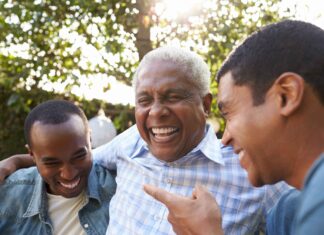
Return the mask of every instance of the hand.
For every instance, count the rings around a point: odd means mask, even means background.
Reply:
[[[221,212],[217,203],[212,194],[208,192],[207,188],[200,185],[197,185],[194,190],[191,198],[173,194],[152,185],[144,185],[144,191],[151,196],[165,205],[169,211],[168,220],[172,225],[173,229],[177,235],[223,235],[221,224]]]
[[[32,157],[28,154],[18,154],[10,157],[1,161],[0,162],[0,184],[1,182],[2,184],[6,177],[15,172],[16,170],[34,165],[34,163]]]

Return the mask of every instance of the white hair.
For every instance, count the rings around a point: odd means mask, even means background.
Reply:
[[[184,72],[186,78],[191,80],[198,90],[200,95],[203,96],[209,93],[210,83],[210,72],[208,66],[201,57],[197,54],[188,50],[183,49],[178,47],[168,46],[164,46],[151,51],[145,55],[137,68],[133,78],[133,86],[136,91],[136,89],[138,76],[142,68],[148,64],[155,60],[161,60],[165,61],[170,62],[178,66],[180,70]]]

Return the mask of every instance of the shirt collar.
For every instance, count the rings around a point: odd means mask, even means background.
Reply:
[[[29,217],[33,216],[37,214],[45,215],[46,213],[47,204],[46,189],[45,183],[39,173],[37,173],[37,175],[35,179],[35,185],[32,196],[27,209],[23,216],[24,217]]]
[[[87,194],[88,198],[96,199],[100,204],[102,203],[100,197],[99,193],[98,188],[100,188],[98,178],[96,175],[95,168],[95,163],[93,163],[92,166],[92,168],[89,174],[88,179],[87,190]]]
[[[221,141],[218,139],[214,130],[210,124],[206,124],[205,133],[205,135],[201,142],[188,154],[193,153],[194,153],[199,151],[208,158],[212,161],[213,161],[219,164],[224,165],[224,161],[222,157],[221,148]]]
[[[321,167],[322,164],[324,164],[324,151],[316,160],[308,171],[305,178],[304,182],[303,187],[306,187],[309,183],[319,167]]]
[[[221,142],[217,138],[213,128],[209,125],[211,124],[206,124],[204,137],[200,143],[189,153],[187,155],[195,154],[195,153],[199,151],[205,156],[211,160],[222,165],[224,165],[224,161],[222,157],[221,148]],[[139,135],[139,139],[136,144],[136,149],[130,157],[132,158],[139,157],[145,152],[149,152],[149,149],[147,144]]]

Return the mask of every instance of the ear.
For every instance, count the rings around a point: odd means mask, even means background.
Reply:
[[[288,116],[296,110],[300,105],[302,101],[304,93],[304,79],[299,75],[295,73],[289,72],[287,72],[280,75],[275,82],[275,86],[278,88],[277,90],[279,97],[281,109],[281,114],[285,116]]]
[[[34,162],[36,163],[34,154],[33,153],[29,145],[27,143],[25,146],[28,151],[29,155],[32,156]]]
[[[204,111],[206,118],[209,116],[211,109],[212,98],[213,98],[211,93],[209,93],[203,97],[203,105]]]

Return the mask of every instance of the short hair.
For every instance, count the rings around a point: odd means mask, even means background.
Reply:
[[[324,30],[309,23],[292,20],[286,20],[281,22],[269,25],[251,35],[237,48],[231,53],[220,69],[216,78],[218,82],[227,72],[231,72],[235,85],[248,85],[252,92],[254,105],[263,104],[266,93],[281,74],[285,72],[293,72],[302,76],[306,83],[308,83],[323,105],[324,103]]]
[[[142,68],[146,65],[156,60],[160,60],[167,61],[173,63],[178,66],[181,71],[186,75],[186,78],[193,82],[193,83],[198,89],[200,95],[203,96],[209,93],[210,83],[210,72],[208,66],[200,56],[194,52],[177,47],[169,46],[165,46],[153,50],[148,53],[144,56],[137,69],[134,75],[133,80],[133,86],[136,91],[138,76]]]
[[[72,115],[76,115],[80,117],[83,121],[85,130],[88,130],[88,124],[87,119],[83,111],[78,107],[71,102],[63,100],[49,100],[38,105],[30,111],[25,120],[24,127],[24,132],[26,141],[29,146],[31,146],[30,133],[32,127],[34,123],[38,121],[44,124],[58,124],[63,123],[69,120]]]

